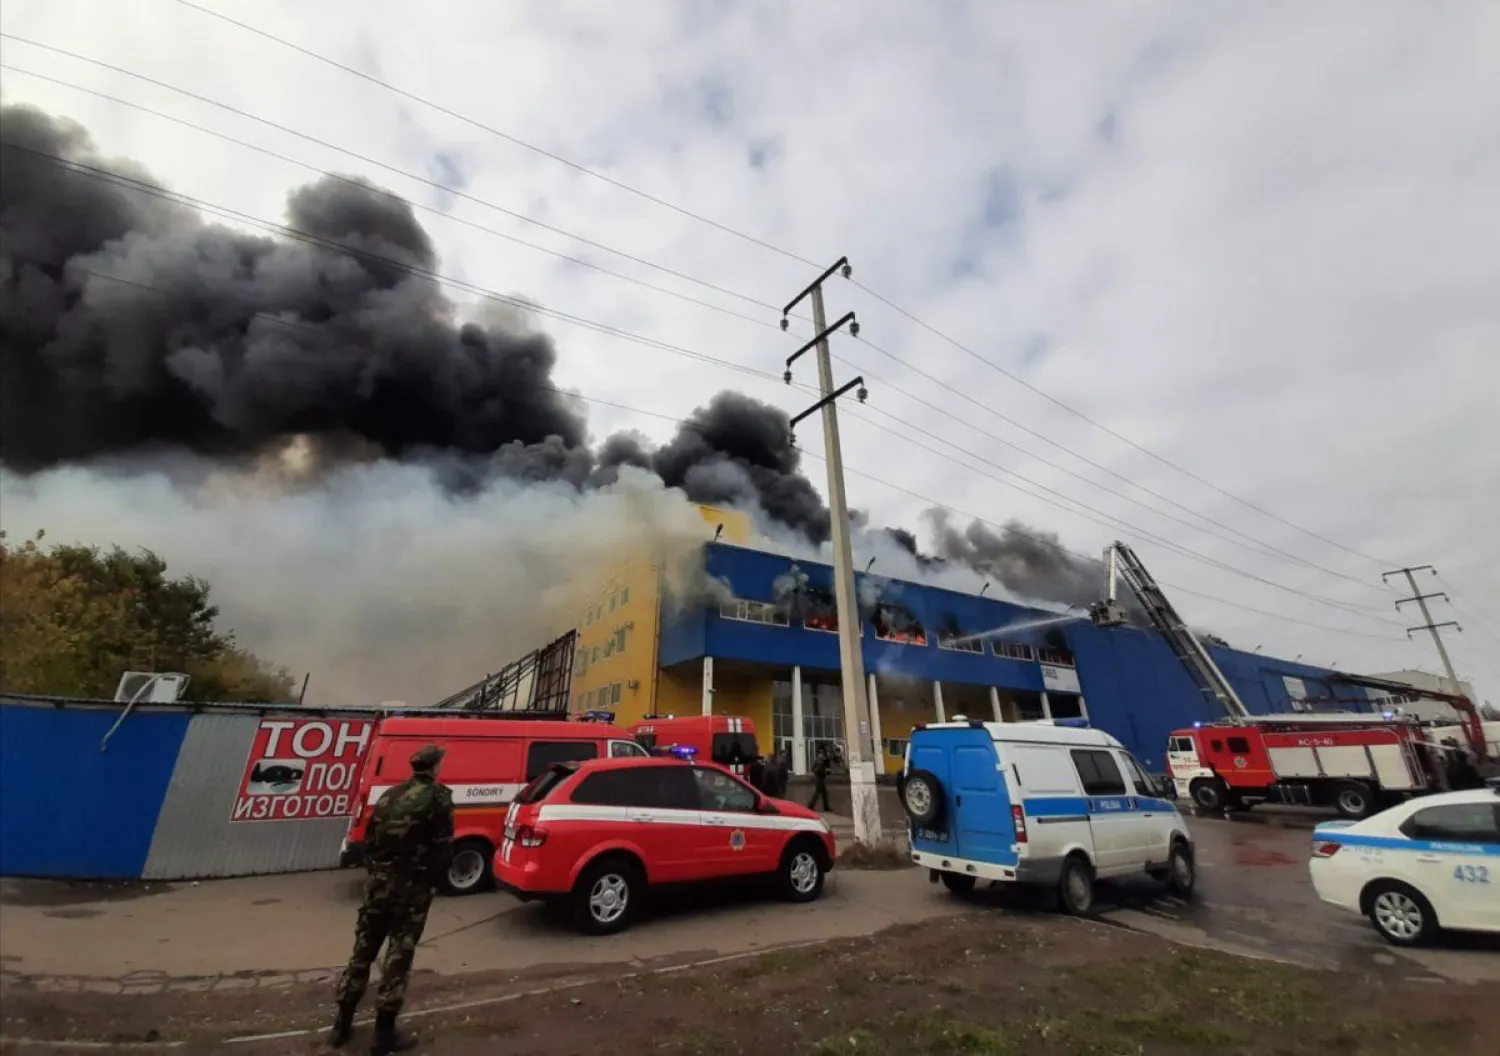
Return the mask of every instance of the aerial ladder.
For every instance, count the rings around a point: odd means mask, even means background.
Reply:
[[[1201,693],[1212,706],[1231,720],[1248,719],[1250,713],[1227,678],[1213,660],[1207,649],[1177,612],[1147,569],[1129,546],[1117,540],[1106,548],[1104,555],[1108,570],[1108,587],[1106,599],[1089,607],[1089,615],[1095,625],[1103,627],[1119,626],[1127,622],[1126,609],[1118,602],[1118,582],[1122,577],[1137,598],[1149,622],[1164,638],[1174,654],[1187,670]]]
[[[1118,582],[1122,577],[1138,600],[1149,622],[1165,639],[1175,656],[1184,666],[1205,698],[1231,721],[1247,721],[1253,717],[1200,640],[1180,616],[1146,568],[1128,545],[1118,540],[1106,548],[1104,555],[1108,570],[1108,587],[1106,599],[1089,607],[1089,616],[1095,625],[1107,628],[1128,623],[1127,612],[1118,600]],[[1459,725],[1472,753],[1481,764],[1490,758],[1484,725],[1474,704],[1464,696],[1421,690],[1402,684],[1358,676],[1340,675],[1340,682],[1395,694],[1411,694],[1448,703],[1459,715]]]

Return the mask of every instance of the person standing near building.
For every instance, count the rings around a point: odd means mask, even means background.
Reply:
[[[818,750],[813,767],[813,774],[815,785],[813,796],[808,805],[811,809],[825,811],[832,811],[827,786],[827,779],[832,764],[826,744]],[[817,805],[820,800],[824,804],[820,809]]]
[[[354,949],[337,988],[338,1013],[327,1041],[338,1048],[350,1039],[355,1011],[365,991],[372,966],[383,944],[385,948],[378,991],[375,1032],[371,1050],[372,1056],[405,1051],[415,1046],[416,1038],[398,1032],[396,1026],[415,952],[423,931],[437,878],[447,870],[451,858],[454,823],[452,792],[435,780],[444,751],[430,744],[412,754],[410,779],[386,791],[377,803],[369,824],[366,857],[368,875],[356,926]]]

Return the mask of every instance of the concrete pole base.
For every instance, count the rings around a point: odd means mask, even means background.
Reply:
[[[872,846],[879,844],[883,837],[874,765],[868,761],[862,761],[850,767],[851,812],[856,843]]]

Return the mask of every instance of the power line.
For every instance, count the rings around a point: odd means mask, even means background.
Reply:
[[[176,0],[181,4],[339,69],[359,78],[517,145],[674,212],[771,251],[810,266],[816,265],[768,242],[633,187],[612,177],[431,101],[360,70],[324,56],[251,25],[186,0]]]
[[[1129,523],[1070,499],[1066,499],[1091,512],[1068,511],[1107,527],[1121,529],[1169,548],[1180,555],[1281,591],[1288,593],[1377,622],[1399,627],[1395,622],[1372,614],[1334,599],[1310,593],[1260,576],[1206,556]],[[905,443],[918,447],[944,458],[951,457],[937,450],[887,427],[875,426],[894,435]],[[958,447],[925,429],[906,422],[904,426],[946,444],[985,463],[990,460]],[[1035,495],[1005,480],[972,466],[963,467],[1004,485],[1049,502],[1045,497]],[[846,413],[857,420],[875,425],[869,418],[851,409]],[[1053,490],[1021,476],[1029,483],[1048,491]],[[991,462],[1003,472],[1010,472]]]
[[[988,437],[1046,465],[1144,509],[1263,556],[1278,557],[1378,591],[1382,588],[1260,541],[1145,486],[1046,437],[868,341],[872,349],[1001,420],[1139,490],[1248,541],[1251,546],[1186,521],[1094,481],[1081,474],[1040,457],[995,434],[967,422],[963,423]],[[756,299],[654,263],[512,211],[414,173],[395,167],[174,85],[93,58],[2,31],[0,35],[115,72],[188,97],[449,193],[660,271],[762,307],[774,307]],[[0,62],[3,67],[147,113],[368,191],[361,183],[260,146],[149,107],[58,78]],[[570,262],[774,330],[774,324],[520,239],[477,223],[416,202],[408,202],[412,206]],[[886,382],[895,392],[943,413],[947,412],[894,383]],[[377,190],[405,203],[408,199]]]
[[[1103,567],[1099,558],[1075,551],[1054,540],[1028,532],[1013,525],[1002,525],[962,511],[850,466],[849,471],[890,489],[906,494],[930,505],[1010,533],[1078,560]],[[670,422],[680,427],[702,431],[704,427],[693,419],[638,407],[545,384],[537,384],[537,388],[569,398]],[[1334,633],[1395,641],[1399,639],[1303,621],[1190,589],[1165,583],[1174,590],[1263,616]],[[70,269],[92,277],[167,296],[177,296],[179,292],[72,263]],[[257,310],[250,315],[271,324],[309,333],[319,337],[326,336],[319,328],[303,321],[289,319]],[[799,449],[799,454],[816,461],[824,461],[821,455]]]
[[[4,140],[5,147],[26,153],[80,174],[155,197],[192,206],[206,212],[258,226],[275,233],[332,251],[376,262],[443,285],[451,286],[592,330],[696,360],[722,366],[768,381],[780,380],[766,372],[554,309],[545,308],[446,276],[410,263],[352,247],[181,193],[168,190],[115,173]],[[1338,608],[1357,613],[1340,602],[1318,597],[1195,554],[1180,545],[1162,540],[1165,544],[1236,574]],[[1126,524],[1128,529],[1143,535],[1151,535]],[[798,385],[806,391],[815,391],[808,387]]]
[[[753,316],[577,258],[379,188],[374,188],[358,180],[330,171],[259,145],[136,102],[124,99],[59,78],[0,61],[0,68],[42,80],[136,110],[296,166],[366,193],[373,193],[446,220],[452,221],[588,269],[773,330],[780,329],[768,319]],[[668,270],[668,273],[747,300],[743,295]],[[342,149],[313,137],[302,137],[334,150]],[[422,180],[417,175],[391,169],[413,179]],[[609,251],[638,262],[648,263],[613,250]],[[549,228],[571,238],[577,237],[557,228]],[[442,185],[423,180],[439,190]],[[351,155],[364,160],[369,160],[360,155]]]
[[[1197,531],[1201,531],[1265,557],[1276,557],[1356,583],[1369,589],[1384,593],[1384,589],[1358,577],[1309,561],[1289,552],[1265,543],[1196,511],[1062,445],[1004,415],[959,389],[946,383],[862,337],[864,345],[1003,421],[1160,500],[1194,515],[1211,524],[1247,541],[1242,542],[1185,520],[1091,479],[1082,474],[1037,455],[996,434],[962,419],[957,420],[992,440],[1034,459],[1043,465],[1073,477],[1084,483]],[[884,382],[915,401],[951,417],[948,411],[890,383]],[[866,371],[871,380],[882,380]]]
[[[122,175],[8,141],[0,141],[8,149],[17,150],[88,177],[111,183],[126,189],[191,206],[204,212],[259,227],[271,233],[404,271],[417,277],[590,330],[698,361],[719,365],[760,379],[779,383],[783,380],[768,372],[555,309],[542,306],[441,274],[414,264],[349,246],[294,228],[127,177]]]
[[[559,163],[661,207],[809,267],[820,267],[814,261],[767,241],[704,216],[509,133],[500,130],[384,80],[247,23],[188,0],[174,0],[180,4],[347,73]],[[1196,473],[1152,451],[984,357],[876,291],[856,281],[860,289],[920,327],[1042,398],[1156,461],[1257,512],[1324,543],[1376,564],[1390,564],[1300,525],[1231,492]]]
[[[395,174],[502,214],[659,272],[774,312],[777,306],[664,266],[536,219],[428,178],[259,116],[195,92],[114,64],[16,34],[0,31],[0,38],[13,40],[115,73],[177,94]],[[140,109],[305,167],[315,168],[271,151],[136,104],[64,81],[27,70],[18,71]],[[593,266],[573,258],[566,258],[576,263]],[[522,241],[508,235],[500,235],[515,241]],[[544,252],[554,252],[532,245]]]
[[[846,463],[847,471],[877,484],[958,516],[984,524],[999,531],[1010,533],[1078,560],[1105,567],[1098,557],[1073,550],[1053,540],[1017,529],[1012,525],[1003,525],[977,515],[940,502],[928,496],[888,481]],[[1161,585],[1171,588],[1175,592],[1191,595],[1262,616],[1319,630],[1390,642],[1405,642],[1404,638],[1334,627],[1302,620],[1260,609],[1160,580]]]
[[[883,295],[855,280],[851,280],[864,292],[920,327],[1010,380],[1158,462],[1183,474],[1225,496],[1251,509],[1336,548],[1376,564],[1388,563],[1301,526],[1227,490],[1201,476],[1150,450],[1072,406],[1048,393],[948,335]]]
[[[1014,525],[1003,526],[972,514],[968,514],[852,467],[848,470],[881,485],[919,499],[928,504],[1011,533],[1079,560],[1102,566],[1098,558],[1072,550],[1053,540],[1017,529]],[[638,407],[545,384],[537,384],[537,388],[570,398],[672,423],[680,427],[702,431],[703,426],[691,418]],[[1331,632],[1396,641],[1402,640],[1298,620],[1171,584],[1164,584],[1174,590],[1267,617]],[[79,265],[70,265],[71,269],[92,277],[167,296],[178,296],[176,291]],[[256,311],[250,315],[271,324],[310,333],[319,337],[326,336],[319,328],[305,322]],[[824,461],[823,457],[813,452],[799,449],[799,454],[816,461]]]

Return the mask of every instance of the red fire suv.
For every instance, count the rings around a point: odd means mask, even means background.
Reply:
[[[677,757],[603,759],[555,764],[516,795],[507,816],[503,841],[494,857],[493,870],[497,885],[525,900],[554,900],[567,903],[579,928],[595,935],[625,930],[636,915],[647,886],[684,884],[736,877],[764,876],[773,879],[786,899],[802,903],[817,899],[836,856],[835,838],[818,814],[801,805],[766,797],[720,766]]]

